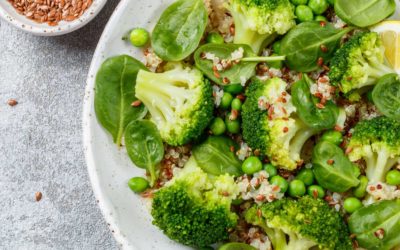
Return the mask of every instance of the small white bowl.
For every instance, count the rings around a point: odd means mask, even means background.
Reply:
[[[40,36],[56,36],[66,34],[76,30],[82,27],[91,21],[101,10],[104,6],[107,0],[93,0],[92,5],[78,18],[72,21],[60,21],[57,26],[50,26],[46,23],[38,23],[33,21],[29,19],[23,15],[18,13],[11,3],[6,0],[0,0],[0,17],[11,24],[20,29],[27,32]]]

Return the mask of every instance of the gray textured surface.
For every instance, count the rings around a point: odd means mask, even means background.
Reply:
[[[73,33],[59,37],[36,37],[22,32],[0,20],[0,249],[117,249],[116,244],[104,221],[93,194],[89,181],[83,154],[81,136],[81,114],[86,76],[95,47],[103,29],[118,0],[109,0],[102,12],[87,26]],[[16,107],[9,107],[6,103],[9,98],[15,98],[19,103]],[[39,203],[35,201],[35,191],[42,191],[43,197]]]

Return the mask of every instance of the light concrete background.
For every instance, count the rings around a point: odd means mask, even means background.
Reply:
[[[86,76],[94,50],[106,22],[119,1],[109,0],[103,10],[90,24],[75,32],[59,37],[37,37],[22,32],[0,20],[0,249],[117,249],[117,246],[101,214],[90,186],[82,148],[81,116]],[[7,100],[11,98],[17,99],[18,105],[13,107],[7,106]],[[43,199],[38,202],[34,201],[37,190],[43,193]]]

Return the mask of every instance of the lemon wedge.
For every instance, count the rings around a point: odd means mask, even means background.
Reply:
[[[380,34],[385,48],[385,55],[388,62],[399,74],[400,72],[400,21],[395,21],[387,20],[389,21],[384,21],[372,27],[371,30],[376,32]]]

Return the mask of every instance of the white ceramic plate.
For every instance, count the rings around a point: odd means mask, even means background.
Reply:
[[[161,13],[174,0],[122,0],[112,16],[103,33],[93,58],[88,78],[84,104],[83,122],[85,153],[91,182],[100,207],[116,239],[123,249],[129,249],[146,250],[150,249],[165,250],[189,249],[170,240],[152,224],[148,205],[128,188],[127,181],[134,176],[141,176],[145,173],[141,169],[134,167],[124,150],[118,150],[111,138],[96,120],[93,103],[94,95],[95,75],[102,62],[108,57],[123,54],[129,54],[139,59],[143,57],[140,51],[135,49],[126,42],[121,41],[121,37],[129,30],[134,27],[144,27],[151,31]]]
[[[36,35],[43,36],[54,36],[66,34],[76,30],[82,27],[91,21],[101,10],[104,6],[107,0],[94,0],[91,6],[84,12],[82,16],[75,20],[70,22],[62,21],[56,26],[50,26],[45,23],[38,23],[33,21],[18,13],[12,5],[6,0],[0,0],[0,17],[11,24],[18,28],[22,30]]]
[[[128,42],[121,41],[121,37],[128,31],[134,27],[144,27],[151,31],[162,11],[174,0],[122,0],[109,21],[103,33],[93,58],[88,77],[87,86],[85,95],[83,121],[85,153],[90,177],[96,198],[108,224],[116,239],[123,249],[135,249],[139,250],[156,249],[188,249],[170,240],[151,223],[151,217],[149,213],[149,205],[132,192],[127,185],[127,181],[134,176],[144,176],[144,170],[135,167],[128,157],[125,150],[118,150],[108,133],[101,127],[96,118],[93,105],[94,95],[95,75],[102,62],[108,57],[123,54],[129,54],[139,59],[143,58],[142,51],[133,48]]]

